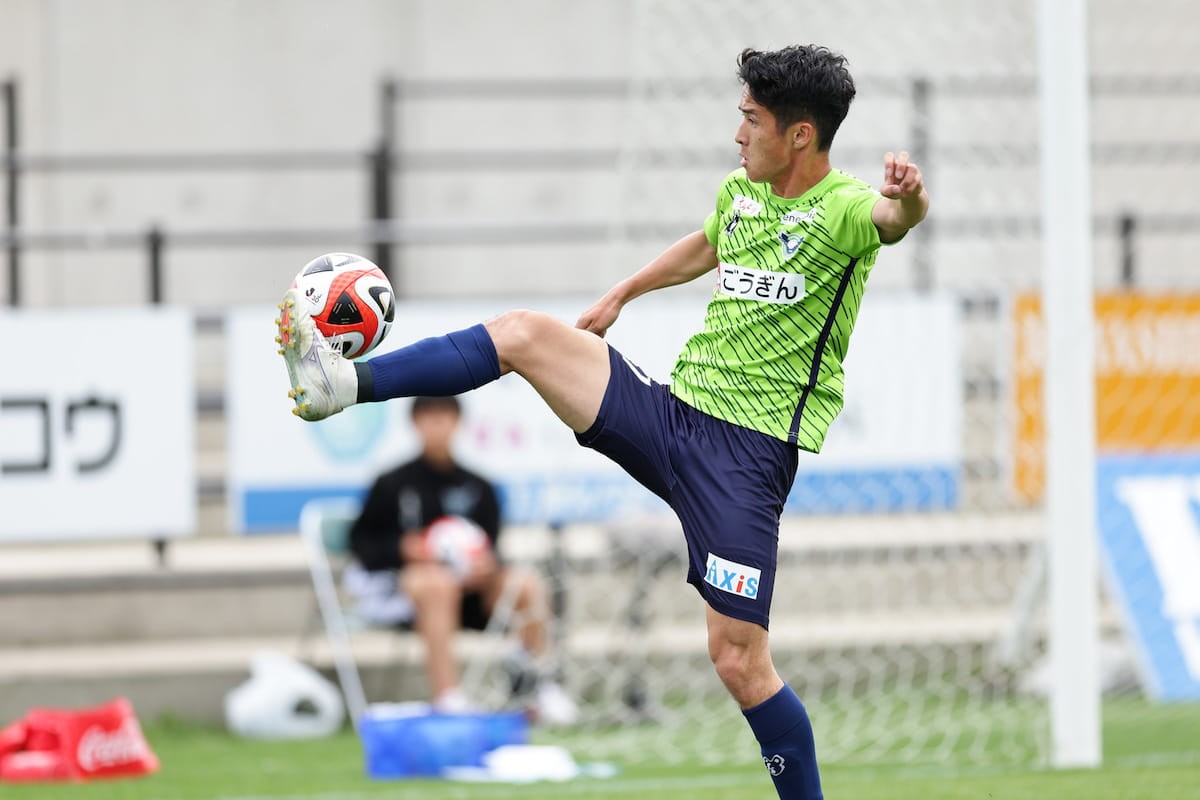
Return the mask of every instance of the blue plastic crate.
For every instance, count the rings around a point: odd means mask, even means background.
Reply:
[[[518,712],[452,715],[431,713],[412,715],[400,715],[369,710],[360,721],[359,734],[363,744],[367,775],[379,779],[438,776],[448,767],[482,767],[484,753],[503,745],[528,743],[528,723],[524,715]]]

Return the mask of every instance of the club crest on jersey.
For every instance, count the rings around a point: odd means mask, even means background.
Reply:
[[[782,232],[778,235],[782,246],[782,257],[786,260],[794,256],[805,239],[804,235],[786,232]]]
[[[762,574],[759,569],[728,560],[709,553],[704,581],[719,590],[753,600],[757,599]]]
[[[737,194],[734,199],[733,207],[741,216],[753,217],[758,215],[762,210],[762,205],[755,201],[743,195]]]

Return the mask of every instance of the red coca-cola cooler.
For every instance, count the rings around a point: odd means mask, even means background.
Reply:
[[[146,741],[130,702],[122,697],[92,708],[74,709],[33,708],[23,718],[0,730],[0,782],[69,780],[84,781],[100,778],[139,776],[157,772],[159,762]]]

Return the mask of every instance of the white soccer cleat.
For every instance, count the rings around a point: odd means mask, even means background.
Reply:
[[[536,698],[533,709],[538,722],[551,727],[566,727],[578,723],[579,711],[576,704],[561,685],[554,681],[544,680],[537,685]]]
[[[433,700],[432,707],[438,714],[458,715],[482,713],[481,707],[474,703],[466,693],[460,687],[453,687],[442,692]]]
[[[354,402],[357,391],[357,374],[353,364],[332,347],[326,338],[317,328],[309,312],[308,304],[298,290],[293,288],[288,290],[279,306],[280,315],[276,322],[279,334],[276,340],[286,363],[292,387],[287,395],[295,400],[294,414],[308,421],[320,420],[337,413]]]

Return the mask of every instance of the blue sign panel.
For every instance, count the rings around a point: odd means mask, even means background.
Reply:
[[[1154,456],[1106,457],[1099,459],[1097,493],[1102,554],[1114,591],[1125,616],[1127,628],[1137,647],[1151,695],[1162,700],[1200,700],[1200,455]]]

